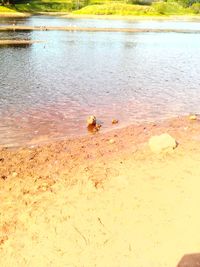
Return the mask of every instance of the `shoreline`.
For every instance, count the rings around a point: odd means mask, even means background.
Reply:
[[[28,13],[14,12],[0,12],[0,18],[24,18],[28,17],[33,16],[32,14]]]
[[[123,15],[92,15],[76,14],[65,12],[43,12],[31,13],[11,12],[0,12],[0,18],[24,17],[24,18],[28,17],[41,15],[42,16],[57,16],[62,18],[79,19],[98,19],[119,20],[173,20],[178,20],[182,21],[187,20],[195,20],[199,21],[200,19],[200,15],[195,15],[191,14],[185,15],[156,15],[145,15],[147,16],[139,15]]]
[[[123,20],[178,20],[182,21],[190,19],[199,20],[200,20],[200,15],[190,15],[192,14],[184,15],[145,15],[147,16],[139,15],[123,15],[125,16],[119,15],[93,15],[75,14],[67,14],[63,17],[70,18],[75,18],[97,19]]]
[[[18,152],[21,153],[22,150],[24,153],[39,149],[40,151],[44,150],[50,153],[57,147],[59,147],[61,153],[62,151],[62,147],[68,146],[73,148],[73,146],[78,146],[75,151],[75,155],[77,151],[82,150],[82,144],[85,144],[90,150],[91,144],[95,144],[98,146],[103,142],[102,146],[105,150],[105,154],[107,151],[107,145],[109,148],[113,146],[109,144],[109,140],[114,138],[114,145],[116,148],[120,143],[120,154],[124,150],[130,150],[130,143],[135,147],[141,147],[145,144],[147,145],[149,138],[154,135],[158,135],[166,132],[172,135],[179,143],[179,141],[188,143],[188,140],[195,140],[195,137],[200,129],[200,117],[197,118],[197,120],[190,120],[188,116],[179,116],[174,118],[165,119],[153,122],[147,122],[132,124],[128,126],[122,127],[117,127],[117,128],[101,132],[91,133],[84,135],[72,137],[67,137],[55,139],[48,139],[43,142],[33,143],[31,142],[24,145],[15,147],[7,146],[0,146],[0,152],[2,155],[8,152],[12,157],[12,152],[16,156]],[[93,147],[95,148],[90,151],[96,155],[98,147]],[[88,149],[85,153],[89,153]],[[98,145],[95,143],[99,143]]]
[[[0,199],[1,203],[0,240],[1,257],[0,262],[2,266],[12,267],[14,262],[15,267],[38,266],[64,266],[68,265],[80,267],[84,264],[89,267],[113,266],[113,262],[117,259],[119,266],[128,266],[147,267],[152,266],[167,267],[176,266],[184,254],[196,252],[199,248],[200,238],[195,234],[198,230],[200,221],[198,210],[200,201],[199,190],[199,184],[200,170],[199,166],[200,150],[199,146],[200,138],[200,118],[190,121],[188,117],[178,117],[157,123],[144,123],[140,125],[133,125],[105,133],[53,142],[35,147],[28,147],[16,149],[0,148]],[[153,154],[149,149],[147,142],[151,136],[160,134],[167,132],[177,140],[178,146],[171,154]]]

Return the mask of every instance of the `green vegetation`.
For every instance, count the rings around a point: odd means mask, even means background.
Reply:
[[[55,2],[35,1],[31,1],[33,2],[22,4],[15,4],[15,9],[20,12],[28,12],[32,13],[43,12],[67,12],[72,11],[73,7],[73,6],[72,2]]]
[[[196,14],[200,14],[200,3],[194,3],[191,7],[192,11]]]
[[[0,0],[0,12],[27,12],[31,13],[48,12],[70,12],[74,9],[74,3],[70,0],[29,0],[31,1],[23,0]]]
[[[51,12],[71,12],[74,14],[99,15],[144,15],[153,16],[160,15],[158,16],[167,15],[175,15],[200,14],[200,0],[166,0],[162,1],[144,0],[0,0],[0,12],[26,12],[30,13]]]
[[[89,5],[79,10],[73,12],[73,13],[78,14],[104,15],[141,15],[156,16],[160,15],[160,16],[164,15],[168,16],[171,15],[175,15],[200,14],[200,4],[198,3],[193,4],[191,7],[185,7],[182,5],[176,2],[155,2],[150,5],[142,5],[128,4],[116,2],[114,3],[107,3],[95,5]]]
[[[191,10],[182,6],[176,2],[156,2],[152,4],[152,6],[157,14],[164,15],[184,15],[192,12]]]
[[[5,6],[0,6],[0,13],[16,13],[16,10],[13,9]]]
[[[150,6],[139,5],[135,5],[120,3],[106,3],[108,4],[96,5],[90,5],[83,8],[74,12],[76,14],[83,14],[102,15],[145,15],[149,14],[154,15],[154,11],[152,7]]]

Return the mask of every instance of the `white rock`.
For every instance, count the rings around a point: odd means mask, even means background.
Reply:
[[[153,136],[150,138],[148,143],[150,148],[152,152],[156,153],[165,152],[169,152],[176,148],[177,147],[177,143],[175,139],[168,134],[166,133],[165,133],[158,136]]]
[[[87,126],[92,125],[96,125],[96,117],[92,115],[88,117],[87,120]]]

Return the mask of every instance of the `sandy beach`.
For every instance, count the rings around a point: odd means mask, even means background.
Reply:
[[[10,149],[2,148],[0,152],[0,230],[0,267],[22,266],[61,267],[71,266],[81,267],[85,266],[112,267],[175,267],[184,254],[199,252],[200,240],[198,233],[200,223],[199,210],[200,196],[199,191],[200,163],[200,123],[199,119],[192,121],[185,117],[181,117],[158,123],[152,123],[115,130],[104,134],[99,133],[95,135],[45,144],[38,147],[30,147],[18,149]],[[150,137],[167,132],[178,141],[178,147],[171,153],[155,154],[150,151],[147,143]]]
[[[28,13],[14,12],[0,12],[0,19],[1,17],[4,18],[14,18],[23,17],[21,18],[29,17],[32,15]]]

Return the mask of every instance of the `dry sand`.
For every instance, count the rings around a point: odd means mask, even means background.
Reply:
[[[157,124],[145,124],[138,126],[133,126],[108,133],[57,142],[40,146],[13,150],[2,148],[0,154],[0,267],[23,267],[27,266],[48,267],[95,267],[175,267],[182,256],[187,253],[199,252],[200,248],[199,228],[200,224],[199,206],[200,202],[200,120],[191,121],[186,118],[177,118]],[[148,149],[147,141],[151,135],[168,132],[180,143],[173,153],[155,155]],[[115,140],[110,144],[109,139]]]
[[[26,13],[16,12],[0,12],[0,19],[1,17],[5,18],[3,17],[9,17],[7,18],[11,17],[14,18],[17,17],[15,18],[20,17],[29,17],[32,15],[30,13]]]

